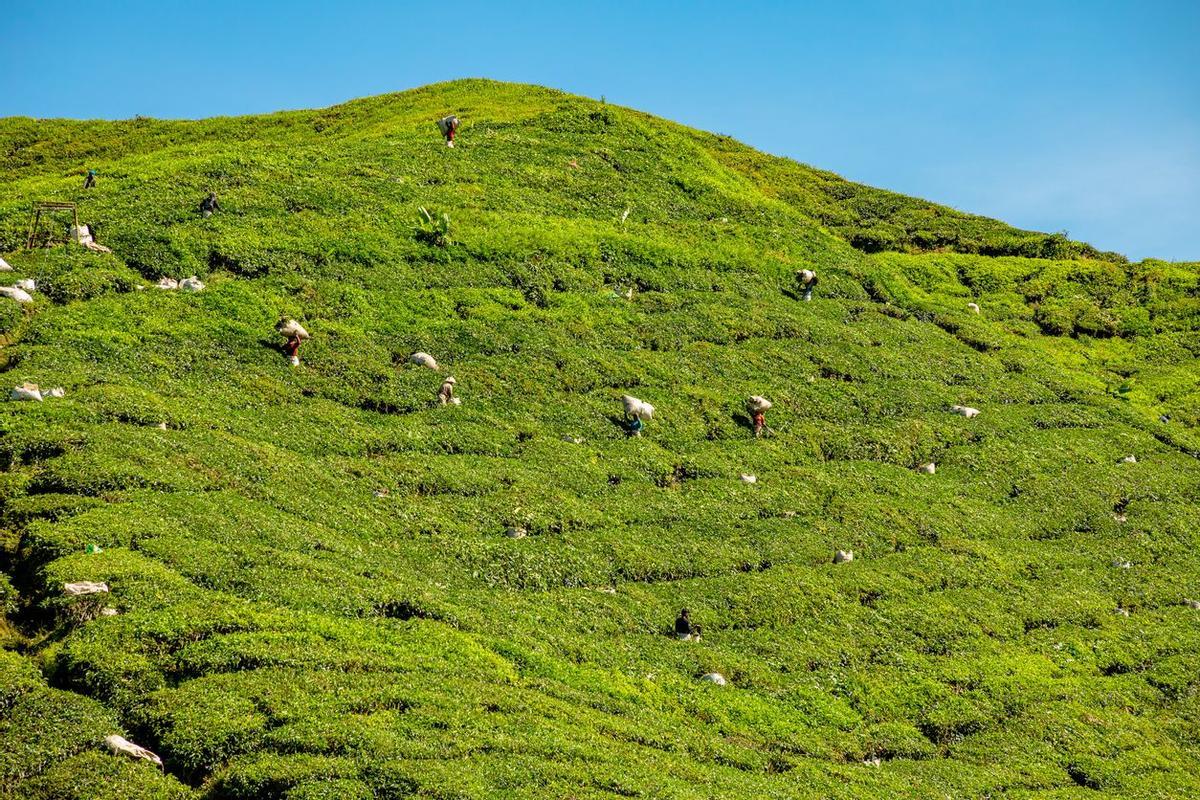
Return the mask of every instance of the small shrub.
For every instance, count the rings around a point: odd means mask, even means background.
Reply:
[[[418,209],[416,237],[419,241],[438,247],[448,247],[453,243],[450,232],[450,217],[446,212],[439,213],[431,211],[422,206]]]

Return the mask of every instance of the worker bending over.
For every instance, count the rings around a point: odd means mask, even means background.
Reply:
[[[438,120],[437,124],[447,143],[447,147],[454,147],[454,140],[456,132],[459,126],[459,118],[455,115],[450,115]]]
[[[803,293],[803,301],[811,301],[813,290],[816,285],[818,280],[815,271],[808,269],[797,270],[796,277],[798,282]]]
[[[678,639],[686,641],[699,641],[701,637],[701,627],[692,623],[689,610],[685,608],[680,611],[675,623],[675,634]]]

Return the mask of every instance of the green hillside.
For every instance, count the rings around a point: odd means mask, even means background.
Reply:
[[[13,267],[0,280],[35,279],[32,304],[0,297],[2,390],[26,381],[65,389],[65,398],[0,403],[0,641],[0,796],[18,798],[593,798],[1200,797],[1200,603],[1200,397],[1200,265],[1140,261],[872,188],[645,114],[540,88],[471,79],[311,111],[187,122],[0,119],[0,253]],[[31,202],[73,201],[111,255],[63,245],[24,251]],[[313,335],[291,368],[273,326],[293,316]],[[155,751],[165,768],[108,754],[103,739],[114,732]],[[621,419],[624,393],[658,408],[641,437],[629,437]],[[743,404],[751,393],[770,397],[769,435],[755,440]],[[672,637],[675,614],[686,605],[705,633],[698,643]],[[451,111],[463,118],[456,148],[446,148],[433,122]],[[821,276],[813,302],[800,302],[793,273],[809,266]],[[199,293],[154,289],[161,276],[205,280]],[[65,582],[105,581],[109,594],[65,597]],[[444,376],[456,377],[459,407],[436,402]],[[442,233],[417,223],[420,207],[450,219]],[[196,209],[211,188],[223,209],[205,220]],[[415,350],[435,355],[441,373],[407,362]],[[981,409],[974,419],[951,413],[955,403]]]

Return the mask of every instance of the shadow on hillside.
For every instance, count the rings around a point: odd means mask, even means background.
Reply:
[[[749,415],[744,413],[734,413],[731,417],[734,422],[741,427],[753,432],[754,429],[753,422]]]
[[[265,337],[258,340],[258,344],[262,347],[267,349],[278,355],[285,354],[280,340],[276,338]]]
[[[622,415],[613,413],[606,416],[612,424],[617,427],[626,435],[632,435],[629,425]]]

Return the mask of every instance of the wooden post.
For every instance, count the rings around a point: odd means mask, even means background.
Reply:
[[[30,225],[27,240],[26,250],[33,249],[34,236],[34,232],[40,219],[40,211],[36,203],[31,206],[30,219]]]
[[[27,239],[26,249],[33,249],[36,241],[36,237],[43,211],[48,213],[54,211],[70,211],[75,228],[79,229],[79,221],[77,207],[74,203],[51,201],[35,201],[31,210],[32,221]],[[70,236],[64,237],[64,245],[69,244]]]

